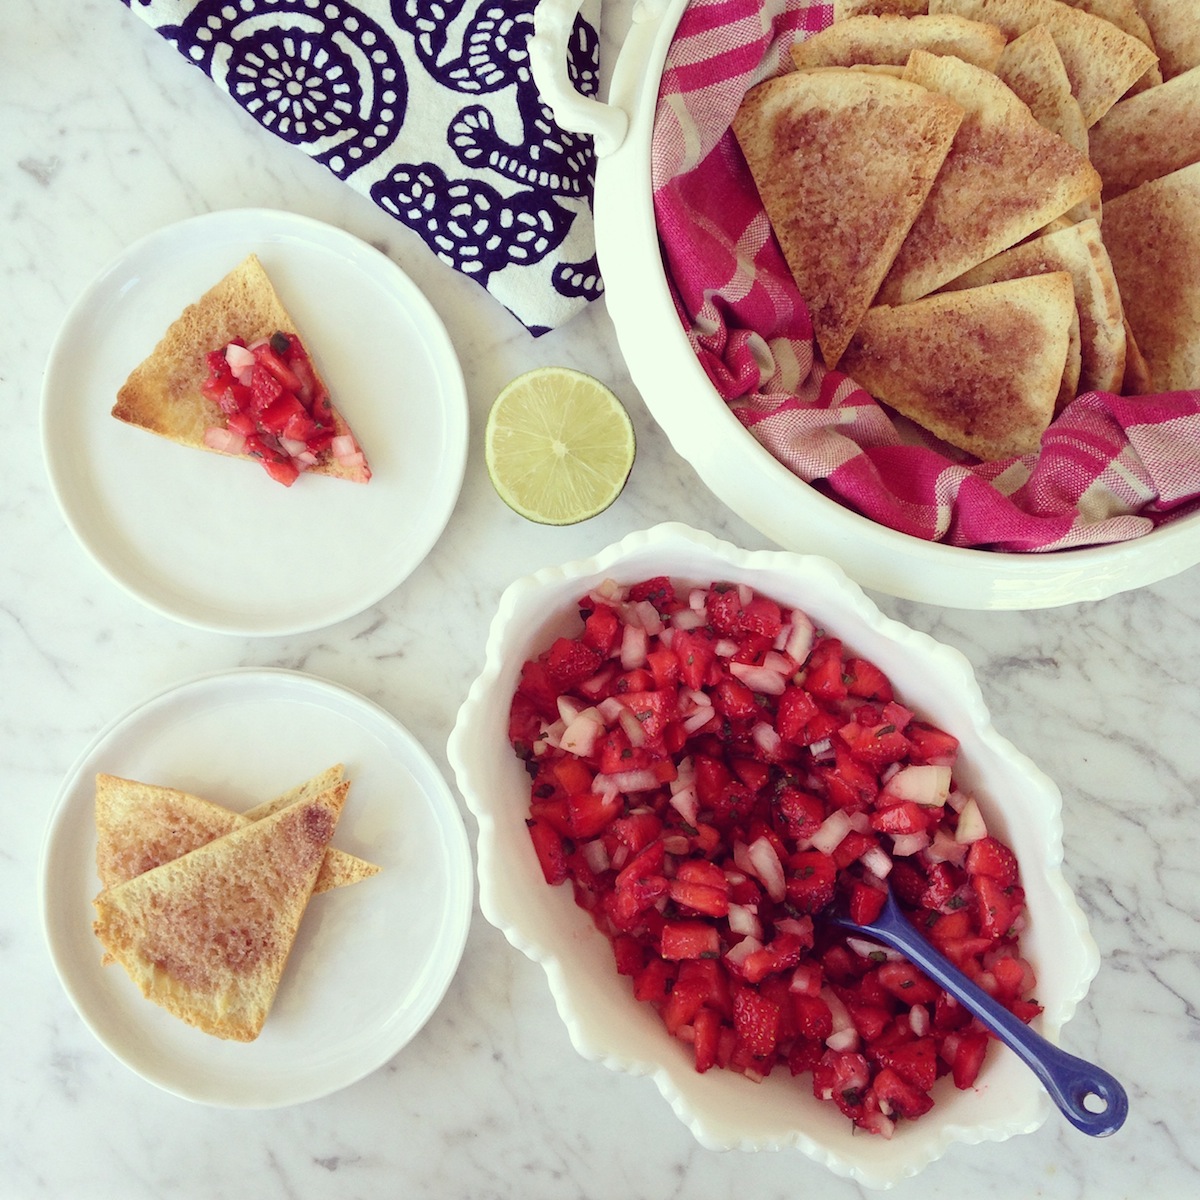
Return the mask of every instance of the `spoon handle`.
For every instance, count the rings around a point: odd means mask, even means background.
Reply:
[[[1128,1114],[1128,1097],[1122,1085],[1108,1072],[1060,1049],[1028,1026],[960,971],[913,927],[890,895],[882,915],[872,924],[861,925],[833,916],[832,921],[840,927],[865,933],[902,952],[906,957],[975,1015],[1032,1069],[1070,1123],[1086,1134],[1098,1137],[1110,1135],[1120,1128]]]

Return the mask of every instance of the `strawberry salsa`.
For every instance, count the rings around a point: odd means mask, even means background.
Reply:
[[[246,455],[259,459],[271,477],[289,487],[301,472],[331,459],[368,474],[363,454],[350,433],[338,431],[328,391],[321,382],[302,343],[295,334],[279,331],[248,346],[240,337],[206,355],[208,375],[200,390],[224,413],[225,424],[208,427],[204,442],[212,449],[232,455]]]
[[[1014,854],[988,830],[975,798],[959,789],[953,771],[959,743],[903,707],[883,673],[809,620],[743,585],[686,586],[660,576],[627,587],[608,581],[579,601],[582,629],[524,663],[511,705],[508,738],[532,777],[528,830],[547,884],[571,883],[575,899],[610,941],[617,971],[631,980],[634,997],[656,1008],[669,1033],[690,1046],[697,1072],[720,1066],[759,1080],[776,1069],[810,1077],[814,1095],[835,1104],[857,1127],[885,1136],[932,1108],[934,1081],[947,1074],[959,1089],[973,1086],[992,1036],[949,996],[896,952],[813,919],[839,895],[860,923],[878,916],[888,884],[911,920],[962,970],[1025,1022],[1042,1010],[1030,997],[1035,975],[1017,947],[1025,907]]]

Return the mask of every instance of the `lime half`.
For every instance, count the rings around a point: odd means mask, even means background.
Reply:
[[[485,459],[491,481],[501,498],[520,515],[541,524],[566,525],[586,520],[607,508],[623,490],[635,456],[635,434],[628,414],[612,390],[586,374],[563,367],[541,367],[517,377],[501,391],[490,411],[485,434]]]

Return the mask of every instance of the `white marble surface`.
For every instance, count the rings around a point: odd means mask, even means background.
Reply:
[[[0,139],[4,228],[0,243],[0,424],[6,449],[0,519],[0,770],[5,835],[0,850],[0,939],[5,997],[0,1032],[0,1196],[14,1200],[138,1200],[142,1197],[576,1197],[790,1197],[812,1189],[837,1200],[860,1189],[795,1155],[712,1154],[697,1146],[648,1081],[616,1075],[575,1055],[557,1018],[543,977],[476,914],[461,967],[444,1002],[419,1036],[379,1072],[336,1095],[288,1110],[235,1112],[189,1105],[142,1082],[95,1041],[66,1000],[44,946],[38,913],[38,866],[44,828],[68,765],[109,720],[158,688],[210,669],[255,664],[299,668],[358,689],[404,720],[446,772],[444,745],[459,702],[480,661],[485,630],[497,595],[516,574],[595,550],[633,529],[679,517],[752,548],[766,543],[711,497],[651,423],[621,364],[603,304],[537,342],[473,286],[431,259],[420,242],[302,156],[272,141],[115,0],[6,0],[0,8]],[[306,636],[251,641],[197,632],[142,609],[91,564],[64,524],[48,488],[38,438],[39,385],[48,347],[70,303],[97,272],[140,235],[195,213],[241,206],[279,207],[336,224],[380,246],[422,286],[444,319],[463,362],[470,397],[472,441],[465,488],[444,539],[404,586],[357,618]],[[999,729],[1056,778],[1066,797],[1066,867],[1103,954],[1103,969],[1063,1039],[1071,1051],[1100,1061],[1127,1084],[1133,1108],[1123,1131],[1094,1143],[1054,1117],[1039,1132],[999,1145],[959,1148],[892,1195],[1104,1198],[1193,1194],[1200,1179],[1200,886],[1196,885],[1200,638],[1193,571],[1139,592],[1065,610],[985,615],[878,599],[883,609],[964,650],[980,675]],[[490,399],[514,373],[542,362],[577,366],[609,380],[629,404],[639,435],[639,460],[622,499],[594,521],[561,531],[524,524],[494,496],[482,464],[480,437]],[[619,34],[625,4],[608,4],[605,18]]]

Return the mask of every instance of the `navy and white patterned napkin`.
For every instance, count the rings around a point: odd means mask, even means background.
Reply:
[[[527,49],[536,0],[122,0],[272,134],[298,147],[421,237],[434,255],[482,285],[536,335],[560,325],[600,294],[591,215],[595,157],[590,137],[561,130],[540,98],[530,72]],[[579,91],[594,96],[598,82],[598,39],[594,26],[581,17],[575,24],[568,67]]]

